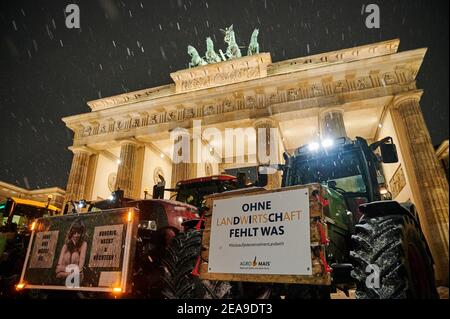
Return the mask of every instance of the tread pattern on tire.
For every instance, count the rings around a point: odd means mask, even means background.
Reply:
[[[397,299],[414,298],[416,294],[412,291],[408,276],[411,276],[407,258],[405,251],[409,241],[414,240],[416,245],[422,252],[426,252],[425,239],[413,220],[409,216],[393,215],[389,215],[365,219],[355,226],[355,233],[352,237],[353,246],[354,250],[350,254],[354,262],[354,269],[351,276],[356,280],[356,299]],[[379,287],[367,287],[366,281],[373,270],[370,265],[376,265],[379,270],[380,278]],[[425,261],[427,268],[431,289],[435,291],[432,262],[428,256]],[[433,292],[430,292],[430,298],[436,297]]]
[[[202,231],[198,231],[193,228],[187,231],[177,234],[173,239],[167,250],[162,262],[165,272],[163,276],[164,287],[162,293],[166,298],[173,299],[195,299],[199,298],[206,299],[220,299],[229,297],[231,290],[231,285],[227,282],[202,280],[198,277],[192,275],[191,273],[200,254],[201,250],[201,243]]]

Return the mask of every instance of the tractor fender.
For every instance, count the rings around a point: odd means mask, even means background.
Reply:
[[[388,215],[408,215],[414,220],[418,223],[415,213],[411,211],[408,207],[396,201],[390,200],[384,200],[382,201],[375,201],[370,203],[366,203],[359,206],[359,208],[363,215],[362,218],[371,218],[380,217]]]
[[[160,234],[164,234],[164,242],[166,247],[170,244],[171,240],[181,231],[177,228],[172,226],[168,226],[163,228],[162,227],[159,231],[162,233]]]
[[[382,201],[375,201],[370,203],[366,203],[359,206],[359,208],[363,215],[361,219],[369,218],[380,217],[388,215],[400,215],[409,216],[414,222],[422,234],[423,237],[423,232],[421,226],[418,214],[414,204],[408,201],[408,202],[399,203],[399,202],[391,200],[384,200]],[[429,256],[434,264],[434,261],[428,244],[425,240],[426,249]]]
[[[420,229],[421,229],[420,219],[419,218],[417,210],[415,206],[412,202],[408,201],[409,202],[403,202],[399,204],[403,207],[403,208],[407,210],[413,215],[416,222]]]
[[[200,217],[187,220],[183,221],[181,225],[182,225],[183,228],[185,232],[186,231],[190,229],[195,229],[199,230],[205,228],[205,217],[204,219],[205,214],[209,211],[208,207],[203,206],[199,209],[199,213]]]
[[[183,222],[182,225],[184,227],[184,231],[186,231],[190,229],[195,229],[199,224],[200,222],[200,228],[203,229],[204,229],[204,220],[200,218],[194,218],[196,219],[191,219]]]

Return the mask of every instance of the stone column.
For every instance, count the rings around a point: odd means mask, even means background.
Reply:
[[[88,165],[86,181],[85,185],[85,189],[84,198],[87,200],[95,200],[92,197],[93,188],[94,186],[97,169],[99,155],[96,153],[97,154],[92,154],[89,159],[89,163]]]
[[[343,116],[343,110],[337,109],[327,111],[323,112],[319,117],[320,125],[320,135],[322,139],[327,138],[336,138],[343,137],[347,136]]]
[[[422,229],[426,238],[435,262],[436,280],[438,284],[448,286],[449,265],[449,188],[444,172],[435,155],[434,148],[420,108],[419,101],[423,91],[415,91],[399,95],[394,98],[390,110],[404,160],[407,173],[410,178],[411,186],[418,211]]]
[[[177,138],[174,142],[174,145],[181,145],[180,143],[186,142],[182,145],[185,146],[181,148],[174,147],[173,161],[172,166],[171,182],[172,188],[176,188],[176,183],[183,180],[191,179],[197,177],[197,165],[194,161],[194,144],[189,132],[180,132]],[[177,157],[186,159],[176,163],[175,157]],[[186,153],[182,153],[184,149]]]
[[[71,200],[76,200],[85,199],[86,182],[88,170],[89,160],[92,153],[88,148],[84,147],[68,147],[74,154],[71,168],[66,189],[65,199],[64,202],[66,203]]]
[[[263,118],[255,121],[253,125],[256,131],[256,160],[258,165],[275,165],[280,163],[279,155],[279,133],[278,126],[276,121],[268,118]],[[268,176],[268,180],[266,188],[272,189],[281,187],[281,176],[280,172],[274,169],[270,169]],[[276,133],[271,138],[271,131]]]
[[[133,140],[122,140],[120,143],[121,147],[120,158],[120,163],[118,167],[115,189],[120,189],[124,191],[124,197],[128,197],[131,198],[135,197],[135,181],[137,154],[138,143]]]

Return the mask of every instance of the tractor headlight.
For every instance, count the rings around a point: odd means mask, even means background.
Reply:
[[[317,142],[313,142],[309,144],[308,145],[308,150],[311,151],[316,151],[318,150],[320,146],[319,145]]]
[[[324,139],[321,144],[323,148],[328,148],[332,146],[333,146],[334,143],[332,139]]]

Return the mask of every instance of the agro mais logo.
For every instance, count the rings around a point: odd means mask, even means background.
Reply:
[[[253,261],[241,261],[240,264],[240,268],[243,269],[269,269],[271,264],[271,262],[269,261],[258,261],[256,255]]]

